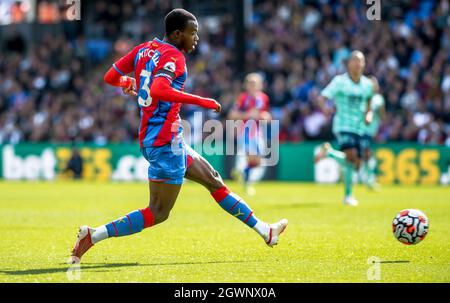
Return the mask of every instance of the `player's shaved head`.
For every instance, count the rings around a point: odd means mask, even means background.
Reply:
[[[251,73],[247,75],[245,80],[247,81],[245,82],[253,82],[262,83],[263,81],[263,79],[261,75],[257,73]]]
[[[360,60],[364,62],[365,61],[365,57],[363,53],[361,51],[357,50],[353,51],[352,52],[350,55],[350,59],[349,57],[350,60],[355,59],[356,59]]]
[[[365,66],[365,58],[364,54],[360,51],[356,50],[351,52],[349,59],[348,57],[347,65],[348,73],[350,74],[351,78],[355,80],[357,82],[359,82],[359,79],[363,73]]]
[[[168,13],[165,18],[165,32],[166,36],[168,36],[177,30],[182,31],[184,31],[189,21],[196,21],[196,17],[191,13],[186,10],[181,8],[177,8]]]
[[[262,90],[263,86],[263,79],[261,75],[257,73],[251,73],[247,75],[245,79],[245,86],[249,93],[253,94],[257,92]]]

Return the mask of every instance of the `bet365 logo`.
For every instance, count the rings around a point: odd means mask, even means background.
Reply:
[[[70,21],[81,20],[81,0],[66,0],[67,9],[66,14],[66,19]]]
[[[367,19],[372,21],[375,20],[381,20],[381,0],[366,0],[366,4],[369,5],[368,10],[367,8],[366,15]]]

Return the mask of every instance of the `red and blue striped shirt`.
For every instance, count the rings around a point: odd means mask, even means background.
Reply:
[[[158,77],[165,77],[170,83],[172,88],[183,91],[187,75],[187,70],[185,58],[182,52],[173,45],[155,38],[151,41],[145,42],[137,46],[131,51],[113,64],[114,69],[122,75],[128,74],[134,71],[138,93],[138,101],[140,108],[140,118],[139,137],[140,147],[147,147],[162,146],[171,143],[174,138],[181,136],[183,131],[179,114],[181,103],[165,101],[162,99],[152,99],[150,95],[150,88],[154,79]]]

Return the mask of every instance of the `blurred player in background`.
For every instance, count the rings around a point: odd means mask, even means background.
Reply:
[[[364,183],[371,189],[378,190],[379,186],[376,182],[376,160],[373,156],[372,149],[373,142],[376,135],[377,135],[380,124],[381,119],[384,115],[385,111],[385,101],[379,90],[379,84],[377,79],[372,75],[370,78],[373,84],[373,92],[374,94],[371,100],[370,104],[373,115],[372,121],[369,123],[364,125],[364,131],[363,135],[361,139],[361,147],[363,154],[362,170]]]
[[[249,73],[245,79],[245,87],[246,91],[240,94],[234,107],[229,113],[228,118],[232,120],[240,120],[245,123],[242,128],[238,129],[238,155],[236,158],[236,163],[232,174],[234,178],[243,181],[245,191],[249,195],[255,195],[255,188],[252,186],[253,182],[262,177],[265,167],[260,165],[262,160],[261,153],[264,146],[264,135],[259,125],[259,121],[264,120],[268,121],[272,119],[269,110],[269,97],[262,91],[263,87],[263,78],[257,73]],[[250,174],[258,168],[262,169],[257,176]]]
[[[75,147],[73,147],[71,156],[68,162],[65,170],[66,172],[70,172],[72,177],[75,179],[80,179],[82,178],[83,168],[83,159],[80,154],[79,150]]]
[[[347,63],[347,72],[343,74],[335,76],[329,84],[323,89],[319,98],[319,103],[323,111],[328,111],[331,109],[326,106],[326,99],[334,101],[336,111],[333,120],[333,132],[336,136],[340,151],[334,150],[328,142],[324,143],[315,159],[316,162],[323,158],[328,156],[334,158],[340,165],[343,169],[345,193],[344,204],[354,206],[358,205],[358,201],[352,196],[353,176],[354,172],[359,169],[362,152],[360,144],[361,138],[365,130],[365,124],[372,121],[371,100],[373,93],[373,86],[371,80],[363,75],[365,64],[365,58],[362,52],[353,50]]]
[[[244,200],[229,190],[216,170],[202,157],[189,147],[185,145],[179,112],[182,103],[193,104],[219,112],[222,108],[216,100],[182,92],[188,75],[184,53],[189,53],[194,50],[199,39],[197,34],[199,29],[196,17],[184,9],[175,9],[165,17],[165,36],[163,40],[155,39],[136,46],[133,50],[113,64],[103,79],[110,85],[122,87],[125,93],[138,97],[141,114],[141,121],[139,129],[139,139],[141,152],[150,164],[148,174],[150,194],[149,206],[132,212],[110,223],[94,228],[82,225],[72,255],[72,262],[78,263],[85,252],[95,244],[104,239],[129,235],[139,232],[144,229],[163,222],[167,219],[175,203],[185,177],[198,183],[207,188],[220,207],[256,231],[270,247],[277,244],[279,235],[283,232],[289,222],[285,219],[270,225],[257,218]],[[135,71],[135,78],[125,76]]]

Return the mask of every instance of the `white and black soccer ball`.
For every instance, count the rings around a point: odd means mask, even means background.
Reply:
[[[428,219],[424,213],[419,210],[413,209],[406,209],[399,212],[394,219],[392,223],[392,227],[394,235],[399,241],[406,245],[417,244],[423,240],[428,233],[429,223]]]

